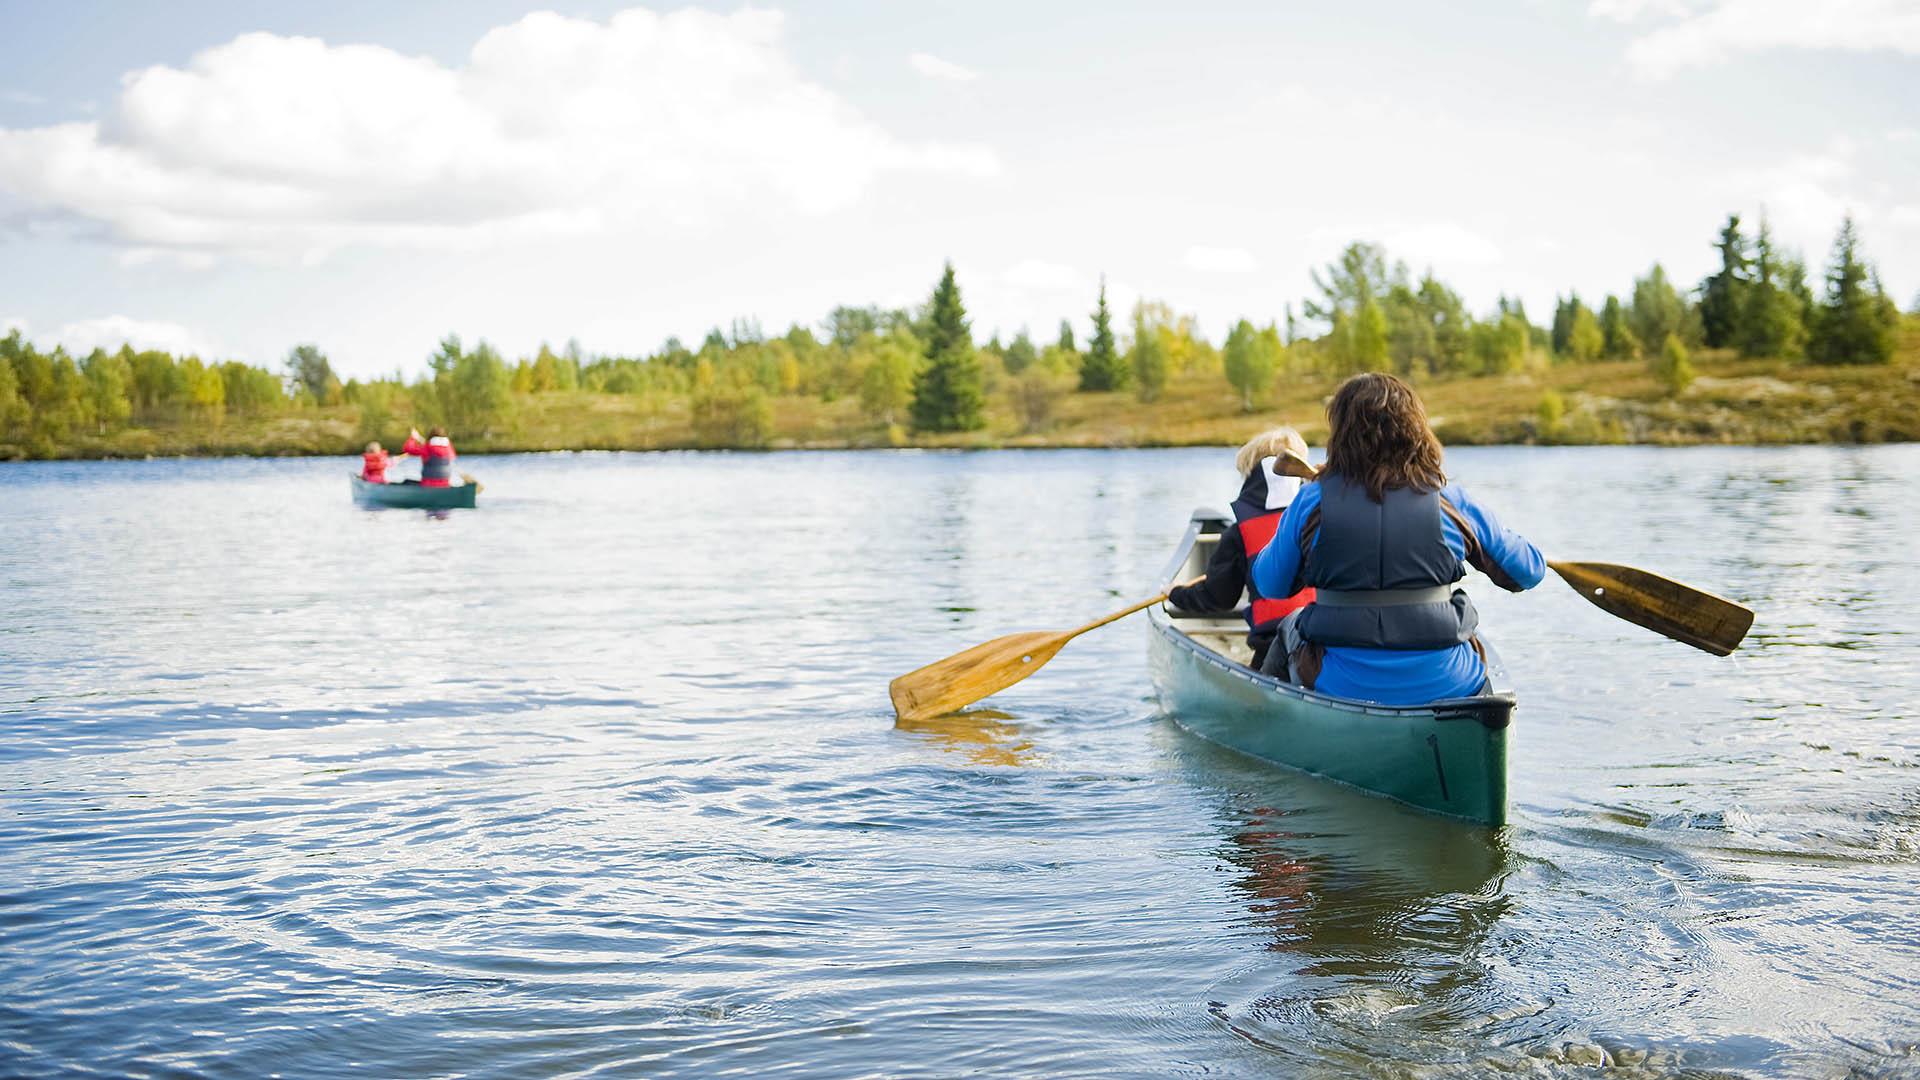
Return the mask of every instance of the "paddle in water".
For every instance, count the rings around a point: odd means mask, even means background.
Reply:
[[[1165,600],[1165,592],[1070,630],[1059,632],[1025,632],[999,637],[895,678],[888,689],[899,720],[914,721],[951,713],[1016,683],[1039,669],[1073,638]]]
[[[1740,644],[1754,620],[1754,611],[1730,600],[1642,569],[1617,564],[1549,560],[1547,564],[1557,575],[1595,606],[1617,617],[1716,655],[1728,655]],[[1301,457],[1288,453],[1280,455],[1275,467],[1278,472],[1308,480],[1318,479],[1319,470]]]

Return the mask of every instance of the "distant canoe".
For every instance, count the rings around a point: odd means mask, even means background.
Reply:
[[[1423,810],[1490,826],[1504,825],[1507,814],[1507,734],[1516,702],[1497,657],[1487,650],[1494,693],[1403,708],[1330,697],[1258,673],[1247,667],[1246,624],[1238,617],[1191,615],[1162,604],[1151,609],[1151,668],[1163,707],[1181,727],[1210,741],[1272,763],[1325,777]],[[1203,573],[1214,542],[1231,519],[1222,513],[1197,510],[1165,576],[1170,583]]]
[[[354,474],[350,474],[352,497],[356,504],[370,507],[424,509],[474,508],[481,484],[469,483],[444,487],[428,487],[415,482],[389,483],[371,483]]]

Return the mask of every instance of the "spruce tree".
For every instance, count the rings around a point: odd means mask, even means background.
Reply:
[[[1093,334],[1088,351],[1081,365],[1080,390],[1095,392],[1118,390],[1126,385],[1130,372],[1117,352],[1111,325],[1111,314],[1107,303],[1103,276],[1101,282],[1097,306],[1093,316]]]
[[[1745,239],[1739,231],[1739,215],[1730,214],[1721,232],[1718,245],[1722,266],[1720,272],[1710,276],[1702,283],[1699,309],[1705,345],[1713,348],[1730,347],[1737,344],[1742,313],[1747,303],[1748,275],[1751,264]]]
[[[1754,244],[1753,275],[1740,310],[1735,343],[1743,355],[1797,359],[1803,354],[1806,332],[1801,298],[1794,293],[1784,274],[1785,267],[1774,251],[1769,225],[1763,216]]]
[[[1609,294],[1605,302],[1600,317],[1600,328],[1603,340],[1601,355],[1608,359],[1630,359],[1636,350],[1636,344],[1632,336],[1624,307],[1616,296]]]
[[[916,379],[911,410],[914,429],[925,432],[973,431],[984,426],[984,398],[983,375],[971,338],[952,264],[948,261],[929,301],[925,321],[927,362]]]
[[[1563,300],[1556,298],[1556,305],[1550,332],[1550,341],[1552,352],[1558,356],[1566,356],[1569,352],[1575,310],[1580,305],[1576,293]]]
[[[1808,357],[1818,363],[1835,364],[1887,363],[1892,359],[1897,331],[1897,311],[1880,286],[1872,269],[1860,256],[1857,232],[1850,215],[1843,220],[1827,275],[1827,296],[1814,318],[1808,345]]]

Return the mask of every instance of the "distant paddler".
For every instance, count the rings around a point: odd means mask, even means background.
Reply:
[[[401,450],[402,454],[421,458],[420,485],[427,487],[448,487],[453,475],[453,465],[456,455],[444,427],[436,425],[430,428],[429,436],[423,441],[417,429],[412,429]]]
[[[369,483],[386,484],[386,470],[391,463],[390,456],[377,440],[368,443],[363,454],[363,465],[361,479]]]

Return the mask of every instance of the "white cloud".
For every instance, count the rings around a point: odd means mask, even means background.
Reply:
[[[27,336],[29,331],[29,324],[26,318],[16,316],[0,319],[0,336],[4,336],[17,329],[23,336]]]
[[[1184,262],[1188,268],[1205,273],[1240,274],[1252,273],[1257,270],[1257,263],[1253,255],[1246,249],[1235,247],[1194,246],[1187,249]]]
[[[105,120],[0,131],[0,186],[49,211],[94,219],[131,250],[199,255],[234,253],[312,259],[343,246],[468,248],[510,239],[701,223],[746,215],[823,214],[853,205],[878,176],[899,170],[992,176],[999,162],[987,147],[903,142],[868,121],[829,90],[804,78],[783,50],[779,13],[749,10],[723,16],[690,9],[664,15],[634,8],[599,22],[539,12],[486,33],[457,68],[372,45],[331,45],[315,39],[251,33],[197,54],[184,69],[158,66],[127,74],[115,106]]]
[[[1067,265],[1035,259],[1026,259],[1008,268],[1000,274],[1001,281],[1016,288],[1039,291],[1078,291],[1087,287],[1088,280],[1075,269]]]
[[[1421,224],[1382,231],[1383,242],[1390,258],[1403,259],[1416,266],[1452,267],[1485,266],[1499,263],[1503,257],[1500,249],[1484,236],[1462,225],[1443,222]]]
[[[1596,0],[1589,9],[1591,15],[1622,19],[1651,15],[1666,23],[1637,37],[1628,47],[1627,59],[1642,74],[1660,78],[1686,68],[1722,63],[1740,54],[1787,48],[1850,51],[1888,51],[1920,56],[1920,5],[1911,0],[1718,0],[1699,8],[1663,0]]]
[[[118,314],[67,323],[51,336],[52,342],[65,347],[70,354],[82,356],[96,348],[112,351],[129,344],[136,350],[162,350],[178,356],[191,355],[212,358],[221,352],[215,344],[187,327],[172,322],[139,320]]]
[[[915,71],[930,78],[961,82],[973,81],[979,77],[978,72],[956,63],[922,52],[912,52],[909,57],[909,62]]]

